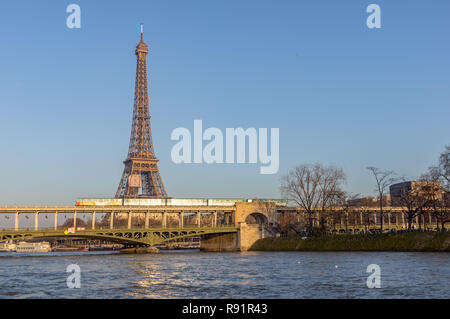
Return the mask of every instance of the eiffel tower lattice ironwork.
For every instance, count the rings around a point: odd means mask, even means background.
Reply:
[[[135,51],[137,58],[136,78],[132,127],[131,132],[128,155],[124,162],[125,166],[115,198],[166,198],[167,194],[158,169],[158,160],[155,156],[151,132],[148,89],[147,70],[147,56],[149,51],[147,46],[143,40],[143,28],[141,24],[141,37]]]

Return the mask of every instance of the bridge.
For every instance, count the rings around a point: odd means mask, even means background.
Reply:
[[[0,231],[0,241],[21,240],[46,237],[78,237],[90,239],[97,239],[129,245],[136,246],[136,245],[151,246],[175,239],[187,237],[207,235],[208,234],[214,234],[237,233],[237,227],[205,227],[201,228],[191,227],[186,227],[182,228],[158,228],[144,229],[140,228],[105,230],[94,229],[80,230],[70,233],[66,230],[33,230],[5,231]]]
[[[328,218],[326,225],[328,232],[333,233],[355,233],[375,231],[380,230],[381,224],[381,219],[379,207],[368,206],[348,207],[337,206],[337,207],[318,208],[313,211],[312,218],[313,226],[320,227],[320,221],[322,217]],[[414,214],[410,222],[408,219],[408,208],[399,206],[385,206],[383,209],[383,231],[391,231],[404,230],[407,226],[409,221],[415,229],[420,226],[424,230],[438,230],[442,225],[442,220],[438,220],[432,209],[424,209],[419,213]],[[284,214],[289,214],[297,216],[297,223],[306,223],[309,217],[304,208],[294,207],[286,207],[277,211],[278,218]],[[448,214],[448,209],[444,208],[442,212],[447,211]]]
[[[261,238],[279,236],[273,225],[278,225],[283,216],[290,215],[296,224],[306,223],[309,217],[302,208],[281,206],[271,203],[254,201],[252,202],[237,202],[232,206],[64,206],[0,207],[0,242],[47,237],[73,237],[102,240],[119,243],[129,246],[151,246],[176,239],[197,236],[201,237],[201,249],[209,251],[245,251],[257,240]],[[333,213],[332,223],[327,225],[330,232],[339,233],[357,232],[379,229],[380,219],[378,207],[335,207],[323,212],[319,209],[312,215],[314,226],[319,226],[321,215]],[[407,222],[404,207],[384,207],[384,230],[398,230],[404,228]],[[415,217],[414,224],[420,224],[428,229],[433,229],[434,217],[430,213]],[[90,215],[90,224],[77,225],[80,216]],[[1,229],[5,219],[11,220],[9,228]],[[67,220],[61,224],[61,215]],[[26,216],[29,221],[25,222],[21,217]]]
[[[96,239],[119,243],[129,246],[150,246],[181,238],[197,236],[201,237],[202,249],[207,250],[233,251],[246,250],[258,239],[266,236],[273,235],[268,227],[270,216],[267,204],[256,203],[237,203],[233,206],[56,206],[0,207],[0,242],[47,237],[68,237]],[[76,224],[80,222],[80,216],[86,217],[88,214],[90,218],[90,226]],[[4,223],[3,219],[12,220],[10,227],[1,229]],[[60,219],[63,215],[66,222],[62,224]],[[269,204],[271,208],[275,208],[275,204]],[[23,221],[23,215],[28,219]],[[96,218],[100,215],[101,219]]]

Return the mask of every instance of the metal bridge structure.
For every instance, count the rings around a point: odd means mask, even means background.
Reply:
[[[130,229],[117,229],[113,230],[97,229],[82,230],[71,233],[61,230],[21,230],[12,232],[10,231],[0,231],[0,242],[15,240],[23,240],[35,238],[62,237],[67,237],[68,235],[73,238],[98,239],[110,242],[114,242],[129,246],[151,246],[163,243],[174,239],[211,234],[237,233],[237,228],[233,227],[210,227],[198,228],[188,227],[186,228],[160,228],[144,229],[140,228]]]
[[[133,207],[117,206],[106,207],[50,206],[36,206],[32,207],[0,207],[0,221],[5,218],[14,218],[14,226],[9,229],[0,229],[0,242],[46,237],[79,237],[89,239],[97,239],[129,245],[138,245],[151,246],[175,239],[210,234],[217,234],[236,233],[238,229],[233,222],[234,207],[182,207]],[[76,224],[80,222],[79,215],[90,215],[90,227],[80,227]],[[31,214],[33,221],[29,219],[24,226],[20,224],[20,215],[26,215],[28,220]],[[70,226],[65,222],[62,226],[60,220],[62,215],[70,221]],[[46,216],[46,225],[40,227],[40,220],[42,216]],[[96,215],[100,215],[103,222],[99,227]],[[190,225],[185,225],[186,220],[190,221]],[[52,215],[53,222],[47,219]],[[171,224],[167,223],[170,218]],[[106,226],[104,221],[109,222]],[[50,222],[54,225],[49,227]]]
[[[295,218],[294,224],[305,223],[309,217],[304,210],[296,207],[269,205],[256,201],[247,203],[236,203],[232,206],[64,206],[0,207],[0,242],[47,237],[74,237],[90,239],[96,239],[123,244],[127,246],[150,246],[181,238],[200,236],[205,243],[212,247],[224,245],[223,238],[227,238],[227,249],[245,250],[260,238],[278,236],[273,230],[284,214],[289,214]],[[329,232],[340,233],[357,233],[378,230],[380,226],[380,215],[377,207],[335,207],[331,209],[333,216],[333,224],[328,226]],[[402,207],[384,207],[384,231],[405,229],[407,223],[406,209]],[[435,220],[429,212],[414,218],[414,225],[422,225],[424,229],[434,229]],[[330,214],[330,210],[323,213],[319,208],[312,217],[317,227],[322,213]],[[87,220],[79,218],[79,215],[91,217]],[[9,226],[5,228],[6,221],[9,221]],[[76,224],[83,222],[82,227]],[[65,220],[61,218],[64,214]]]

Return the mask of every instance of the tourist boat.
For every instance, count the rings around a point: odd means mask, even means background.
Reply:
[[[0,252],[12,252],[16,251],[16,245],[12,243],[0,243]]]
[[[35,243],[25,242],[20,242],[16,245],[16,249],[15,251],[19,253],[25,253],[46,252],[51,252],[51,248],[50,243],[46,242],[39,242]]]

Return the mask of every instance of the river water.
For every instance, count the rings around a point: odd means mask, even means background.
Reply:
[[[170,251],[157,254],[135,255],[116,254],[111,252],[53,253],[20,255],[11,253],[0,253],[0,298],[221,298],[450,298],[450,253],[348,252],[256,252],[234,253],[207,253],[196,251]],[[76,264],[81,268],[81,288],[67,288],[67,265]],[[368,288],[366,282],[368,275],[366,267],[372,263],[380,266],[381,288]]]

